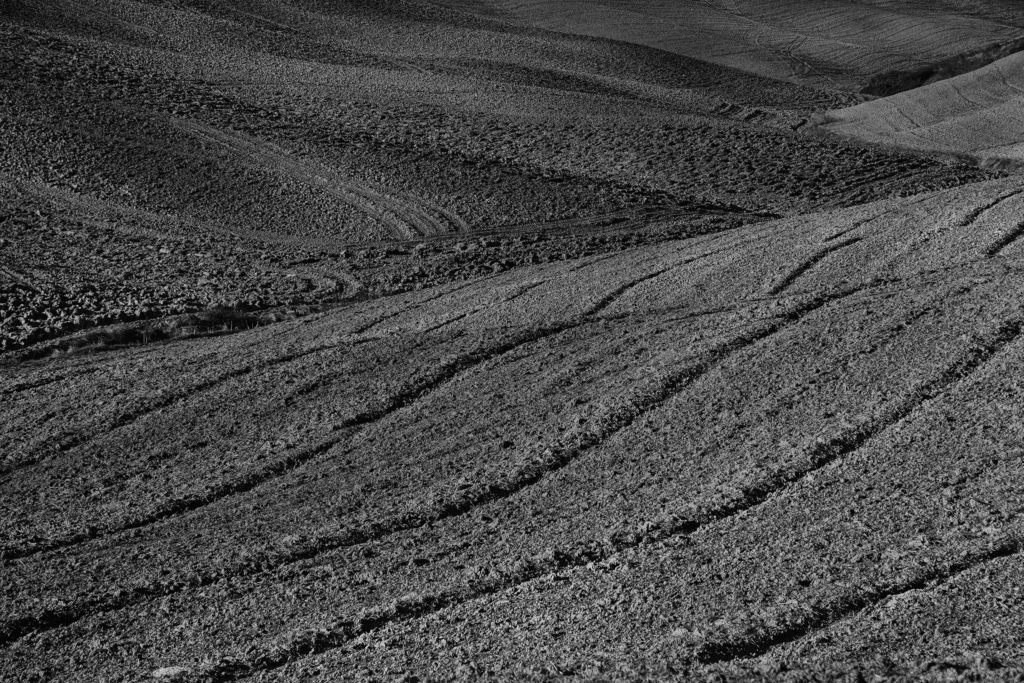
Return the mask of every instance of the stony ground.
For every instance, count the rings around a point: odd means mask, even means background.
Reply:
[[[807,123],[862,96],[762,77],[647,47],[511,24],[482,3],[246,1],[14,0],[0,12],[0,653],[0,681],[443,680],[1024,680],[1021,618],[1024,269],[1024,178],[964,161],[833,138]],[[1011,21],[1015,3],[973,2],[974,19]],[[928,15],[965,11],[963,3],[941,2]]]

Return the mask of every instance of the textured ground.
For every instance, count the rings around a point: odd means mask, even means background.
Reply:
[[[822,128],[834,133],[876,143],[976,157],[987,166],[1018,166],[1024,162],[1024,53],[1017,52],[974,71],[912,90],[829,113],[823,119]]]
[[[623,680],[1023,680],[1024,477],[1024,180],[1018,174],[830,136],[807,123],[859,100],[846,92],[776,80],[647,46],[513,25],[488,2],[421,2],[14,0],[0,12],[0,681],[600,679]],[[1017,2],[813,3],[730,3],[824,33],[821,17],[917,17],[900,39],[916,60],[980,43],[970,27],[1019,35]],[[876,65],[835,53],[841,78],[872,78],[895,62],[875,43]]]
[[[1024,187],[1016,179],[754,226],[609,256],[518,270],[465,284],[366,303],[242,334],[23,364],[3,369],[3,596],[4,670],[10,675],[128,681],[162,667],[186,667],[195,678],[334,679],[340,674],[449,676],[454,673],[609,675],[769,666],[798,656],[827,665],[855,662],[870,669],[879,654],[910,667],[931,659],[1010,667],[1023,664],[1018,636],[1021,482],[1021,227]]]
[[[368,293],[401,291],[536,262],[578,256],[665,237],[652,223],[678,217],[671,236],[704,233],[773,215],[788,215],[955,185],[989,176],[975,168],[799,134],[811,112],[853,103],[847,95],[777,82],[639,46],[527,30],[420,3],[292,3],[17,0],[0,23],[0,289],[7,299],[0,315],[0,351],[103,323],[157,317],[224,305],[258,310],[316,304]],[[520,236],[587,232],[610,225],[629,238],[526,246]],[[497,231],[503,236],[482,244],[463,236]],[[401,241],[387,249],[357,245]]]

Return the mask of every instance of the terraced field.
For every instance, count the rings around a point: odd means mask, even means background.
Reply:
[[[1024,680],[1021,630],[1024,475],[1024,181],[1012,163],[977,163],[980,157],[1015,159],[1016,55],[973,69],[1024,36],[1020,3],[998,0],[779,2],[562,2],[306,0],[14,0],[0,8],[0,681],[669,680]],[[872,100],[851,90],[931,81],[916,90]]]
[[[485,8],[497,16],[561,32],[594,36],[641,44],[775,78],[832,88],[857,90],[878,73],[918,68],[960,54],[970,54],[1001,43],[1024,38],[1024,9],[1014,2],[966,2],[961,0],[897,2],[890,0],[833,0],[811,3],[801,0],[597,0],[447,0],[448,6]]]
[[[1017,52],[980,69],[905,92],[852,107],[830,112],[823,117],[822,128],[834,133],[881,144],[974,157],[990,167],[1016,167],[1024,160],[1024,135],[1022,125],[1022,105],[1024,101],[1024,54]]]

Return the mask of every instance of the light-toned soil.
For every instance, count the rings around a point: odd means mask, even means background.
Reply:
[[[821,127],[836,134],[877,143],[975,157],[988,166],[1016,166],[1024,163],[1024,53],[1017,52],[984,67],[959,76],[885,98],[827,113]]]

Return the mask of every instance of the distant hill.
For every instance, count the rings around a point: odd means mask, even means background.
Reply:
[[[882,144],[974,157],[989,167],[1019,167],[1024,165],[1024,53],[1015,53],[982,68],[919,88],[848,108],[827,112],[821,128],[841,135]]]
[[[0,351],[93,325],[190,312],[222,304],[256,309],[345,299],[357,293],[398,291],[609,247],[576,243],[527,251],[518,235],[592,232],[618,226],[623,235],[654,220],[687,218],[677,234],[697,234],[747,221],[923,191],[990,177],[974,168],[804,136],[798,130],[815,111],[855,103],[850,95],[778,81],[643,46],[553,33],[420,2],[363,2],[16,0],[0,18],[0,189],[8,207],[0,228],[0,284],[9,304],[0,319]],[[411,242],[449,239],[439,258],[410,257]],[[465,235],[517,235],[473,251],[456,245]],[[378,248],[383,241],[406,243],[399,250]]]
[[[556,31],[605,37],[641,44],[779,79],[853,91],[863,88],[877,72],[912,69],[962,53],[972,53],[991,45],[1024,37],[1024,5],[1006,0],[947,0],[943,1],[845,0],[812,3],[805,0],[505,0],[446,0],[447,5],[488,11],[493,15]]]

